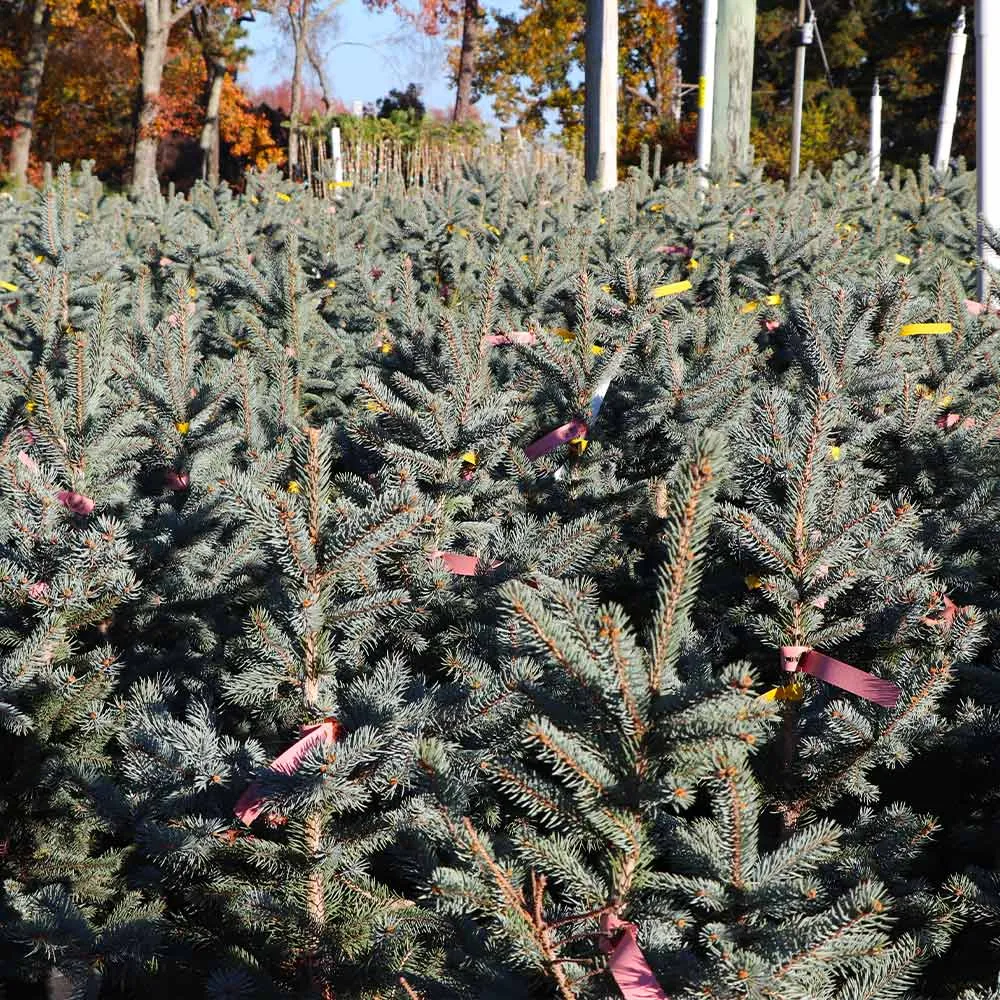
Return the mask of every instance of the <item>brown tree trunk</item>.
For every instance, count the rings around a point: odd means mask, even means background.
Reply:
[[[475,70],[475,64],[478,51],[481,25],[481,16],[478,0],[464,0],[462,39],[457,86],[457,95],[453,118],[455,122],[462,121],[471,116],[472,100],[472,83]]]
[[[292,123],[289,132],[288,163],[288,175],[290,180],[295,180],[298,168],[298,136],[296,132],[296,124],[301,111],[301,82],[306,54],[307,0],[299,0],[299,7],[289,9],[293,40],[295,45],[291,85],[291,103],[290,116]]]
[[[49,44],[51,14],[46,0],[35,0],[32,16],[31,37],[22,75],[20,96],[14,117],[14,127],[10,150],[9,171],[15,186],[23,186],[26,182],[34,118],[38,102]]]
[[[206,54],[205,59],[208,76],[206,106],[206,115],[200,139],[200,146],[202,154],[202,176],[213,188],[219,184],[220,126],[220,111],[222,91],[227,68],[224,61],[214,58]]]
[[[158,124],[162,78],[171,23],[169,2],[166,11],[160,10],[161,0],[146,0],[144,5],[146,20],[146,34],[143,47],[140,92],[140,106],[134,158],[132,187],[133,195],[158,191],[158,180],[156,166],[159,139]]]

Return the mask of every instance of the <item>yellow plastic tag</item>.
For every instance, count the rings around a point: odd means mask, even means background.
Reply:
[[[829,450],[830,457],[835,461],[839,461],[842,456],[842,451],[840,447],[836,445],[832,445]]]
[[[895,256],[895,261],[903,265],[909,265],[912,263],[911,258],[902,254],[897,253]]]
[[[471,451],[466,451],[461,457],[461,461],[469,464],[476,465],[477,463],[477,458],[476,453]]]
[[[484,228],[488,231],[499,237],[501,234],[500,230],[496,227],[490,224],[484,224]]]
[[[187,434],[190,426],[189,422],[185,421],[175,422],[175,428],[180,435],[183,436]]]
[[[705,108],[706,104],[706,99],[707,81],[705,76],[700,76],[698,83],[698,108],[701,109]]]
[[[392,344],[388,341],[384,341],[380,346],[380,352],[386,355],[392,352],[393,348]]]
[[[756,300],[752,300],[744,305],[740,310],[741,314],[748,314],[758,310],[760,303]]]
[[[259,204],[259,199],[255,196],[251,196],[251,203],[255,205]]]
[[[649,207],[648,211],[653,212],[659,212],[663,210],[663,204],[657,203],[650,206]]]
[[[198,292],[196,288],[192,287],[187,289],[187,292],[189,297],[193,299],[197,297]]]
[[[690,281],[685,279],[681,281],[655,287],[652,292],[653,298],[658,298],[675,295],[689,290],[693,287]]]
[[[4,281],[0,281],[0,289],[10,292],[17,292],[17,286],[11,283]]]
[[[586,449],[589,443],[585,437],[578,437],[577,438],[571,439],[569,443],[571,447],[573,447],[577,455],[582,454]]]
[[[291,480],[287,485],[287,492],[294,494],[298,494],[302,491],[300,485],[296,480]]]
[[[952,323],[940,322],[938,323],[923,323],[907,324],[902,327],[900,331],[900,336],[948,334],[953,332],[953,328]]]
[[[591,348],[591,353],[595,355],[602,355],[604,352],[604,348],[594,344]]]
[[[689,270],[693,270],[697,269],[700,265],[696,259],[693,258],[688,262],[687,267]]]
[[[780,294],[774,294],[766,297],[765,301],[767,305],[776,306],[781,304],[782,298]]]
[[[773,688],[761,696],[759,700],[768,701],[799,701],[803,700],[805,692],[803,684],[796,682],[784,687]]]
[[[337,282],[334,280],[330,280],[329,282],[328,280],[326,287],[333,289],[337,288]]]
[[[42,263],[44,260],[44,256],[42,255],[36,255],[34,258],[35,263]]]
[[[603,284],[599,287],[606,293],[610,293],[611,291],[611,285],[607,284]]]
[[[520,256],[520,260],[523,262],[528,262],[530,259],[529,255],[525,254]]]
[[[353,182],[349,180],[345,181],[343,180],[341,181],[333,181],[328,183],[328,188],[332,189],[339,188],[347,188],[353,186]]]
[[[950,405],[953,401],[953,397],[950,395],[946,395],[938,399],[936,405],[939,407],[946,407]]]

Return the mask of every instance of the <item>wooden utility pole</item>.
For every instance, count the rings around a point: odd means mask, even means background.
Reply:
[[[792,106],[791,158],[790,167],[790,183],[795,181],[798,177],[800,169],[805,60],[807,46],[811,40],[812,31],[806,24],[806,0],[799,0],[799,5],[797,29],[798,39],[796,46]]]
[[[714,101],[712,120],[712,141],[711,158],[713,170],[724,171],[730,167],[741,168],[749,166],[750,148],[749,141],[755,36],[756,0],[719,0],[716,42]]]
[[[617,134],[618,56],[618,10],[616,0],[587,0],[585,42],[585,175],[587,183],[596,183],[601,191],[613,190],[617,183]]]
[[[995,229],[1000,229],[1000,102],[997,95],[1000,87],[1000,66],[992,60],[991,44],[1000,42],[1000,4],[994,1],[976,5],[974,13],[976,41],[977,117],[977,206],[980,220],[978,236],[980,263],[978,278],[979,301],[984,301],[988,291],[993,301],[997,291],[992,287],[1000,267],[1000,256],[986,243],[983,221]]]

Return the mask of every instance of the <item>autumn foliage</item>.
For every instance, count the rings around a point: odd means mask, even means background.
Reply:
[[[111,184],[123,184],[129,173],[134,137],[135,102],[140,74],[140,54],[111,16],[92,11],[83,16],[81,4],[67,4],[52,21],[52,35],[36,117],[28,179],[40,181],[43,162],[78,164],[82,159],[94,160],[96,173]],[[184,21],[173,32],[164,75],[157,131],[166,148],[196,144],[204,121],[203,98],[207,75],[203,58]],[[260,169],[284,162],[285,153],[272,134],[268,119],[230,74],[224,83],[220,116],[221,137],[230,161]],[[11,137],[27,29],[24,18],[0,19],[0,139],[4,148]]]

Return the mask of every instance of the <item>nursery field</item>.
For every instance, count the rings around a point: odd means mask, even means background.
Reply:
[[[582,188],[566,170],[511,161],[458,172],[432,191],[393,182],[338,188],[321,200],[274,172],[249,176],[244,195],[198,185],[189,196],[130,201],[65,168],[26,203],[0,202],[0,993],[31,997],[55,968],[82,998],[309,1000],[679,1000],[1000,1000],[1000,454],[1000,320],[977,305],[975,175],[896,172],[872,192],[865,163],[846,160],[788,190],[756,173],[725,178],[703,192],[689,168],[639,169],[608,195]]]

